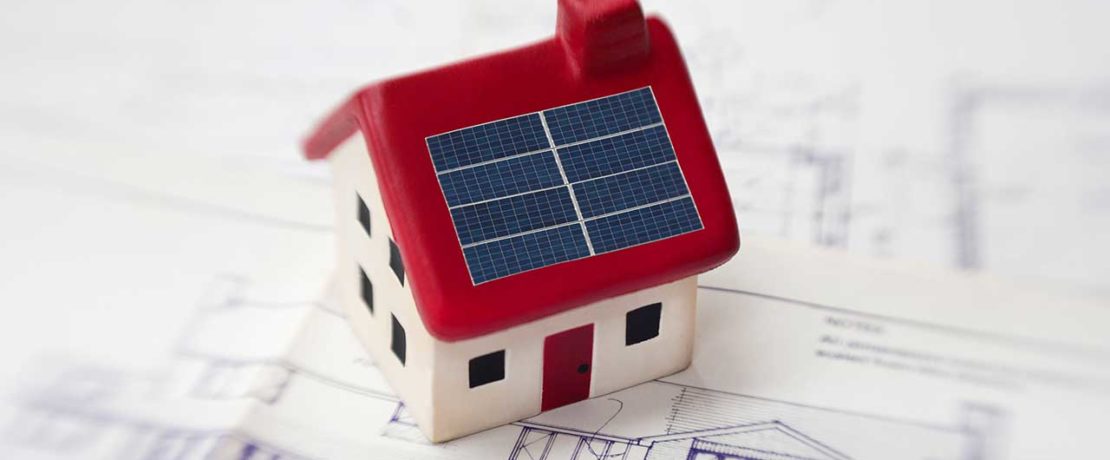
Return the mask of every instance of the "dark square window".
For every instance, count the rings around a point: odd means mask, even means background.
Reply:
[[[391,239],[389,240],[390,246],[390,259],[389,263],[391,268],[397,277],[401,285],[404,285],[404,268],[399,249],[395,242]]]
[[[360,279],[360,286],[361,298],[372,315],[374,311],[373,292],[373,286],[364,270],[360,266],[359,271],[361,276]]]
[[[505,351],[501,350],[496,352],[491,353],[474,358],[469,361],[469,387],[472,388],[497,381],[503,380],[505,375]]]
[[[358,216],[358,220],[368,236],[371,234],[370,211],[360,195],[356,194],[358,207],[357,212]]]
[[[640,307],[630,311],[626,314],[626,345],[631,345],[651,339],[659,335],[660,320],[662,303],[655,303],[646,306]]]
[[[406,340],[405,331],[395,316],[391,315],[392,322],[391,345],[391,349],[404,366],[406,359]]]

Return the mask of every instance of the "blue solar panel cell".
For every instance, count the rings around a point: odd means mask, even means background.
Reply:
[[[595,253],[604,253],[690,232],[701,228],[701,222],[691,198],[681,199],[608,216],[585,222]]]
[[[477,284],[510,275],[558,263],[585,257],[590,254],[579,224],[571,224],[560,227],[464,248],[464,255],[471,273],[472,281]]]
[[[444,171],[469,165],[548,148],[549,144],[543,125],[538,114],[530,114],[450,132],[428,138],[427,142],[436,171]]]
[[[660,126],[618,136],[562,148],[558,152],[567,178],[571,183],[674,160],[675,155],[664,127]]]
[[[577,220],[577,215],[568,190],[564,185],[556,188],[452,209],[451,212],[461,244],[466,245],[477,242],[553,226]]]
[[[446,200],[450,207],[547,188],[563,184],[563,180],[553,153],[548,151],[440,174],[439,179]]]
[[[428,145],[473,284],[479,284],[521,272],[639,245],[700,229],[702,225],[650,88],[642,89],[468,128],[427,138]]]
[[[689,194],[682,173],[675,161],[580,183],[572,185],[584,219],[658,202],[684,195]]]
[[[650,88],[643,88],[633,91],[549,110],[543,113],[555,144],[559,146],[583,140],[595,138],[654,124],[661,123],[662,119],[657,108]]]

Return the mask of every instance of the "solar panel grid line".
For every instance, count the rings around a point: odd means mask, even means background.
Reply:
[[[582,221],[569,221],[565,223],[554,225],[549,227],[539,228],[512,234],[491,238],[487,240],[478,241],[473,243],[461,245],[464,249],[480,246],[485,244],[518,237],[536,233],[543,232],[564,227],[575,227],[581,225]]]
[[[460,245],[464,248],[467,248],[482,245],[487,243],[516,237],[520,236],[549,230],[557,228],[575,225],[583,225],[595,220],[601,219],[638,210],[688,198],[692,195],[687,194],[679,196],[673,197],[607,213],[585,218],[582,220],[572,220],[546,227],[537,228],[510,234],[499,236]]]
[[[676,158],[664,128],[658,127],[596,141],[559,149],[559,157],[570,182],[575,183],[591,178],[612,174],[639,167],[648,166],[673,160]]]
[[[455,169],[463,169],[467,166],[460,166],[452,168],[441,168],[436,159],[436,154],[447,142],[456,147],[461,140],[448,138],[469,135],[465,138],[476,140],[476,136],[473,136],[474,130],[504,123],[526,119],[533,115],[538,115],[546,111],[553,111],[596,101],[642,92],[644,96],[650,95],[652,106],[641,109],[656,112],[657,122],[629,130],[632,131],[644,129],[662,124],[662,120],[655,109],[657,105],[654,98],[654,94],[650,87],[644,87],[615,94],[569,104],[540,111],[507,117],[475,125],[455,129],[427,137],[426,141],[433,156],[433,165],[438,173],[449,172]],[[521,156],[539,152],[549,148],[542,148],[512,155]],[[532,141],[539,142],[543,139],[538,137],[539,132],[532,132]],[[624,132],[619,132],[590,139],[594,140],[621,134]],[[500,159],[506,159],[510,157],[502,157],[495,159],[483,161],[482,163],[494,162]],[[585,141],[558,144],[560,146],[571,145]],[[556,141],[549,139],[549,145]],[[479,163],[470,163],[470,167]]]
[[[473,285],[522,272],[665,239],[702,228],[701,216],[690,194],[686,177],[678,162],[651,87],[647,87],[456,130],[426,138]],[[602,231],[600,248],[595,248],[590,232]],[[461,153],[461,159],[435,158],[437,150],[442,154]],[[460,165],[452,169],[439,171],[440,163]],[[518,152],[522,145],[535,146],[535,151]],[[569,199],[574,215],[565,205]],[[472,152],[489,148],[493,152]],[[532,131],[511,132],[512,128]]]
[[[598,215],[584,219],[584,223],[589,223],[589,222],[617,215],[631,212],[646,208],[681,200],[693,197],[689,194],[678,196],[650,203],[644,204],[629,208]]]
[[[426,137],[426,143],[429,148],[436,171],[447,171],[474,164],[546,149],[547,140],[540,126],[537,113],[530,113]]]
[[[492,238],[515,234],[580,220],[573,210],[569,192],[564,186],[550,190],[522,195],[507,199],[472,205],[455,209],[452,213],[460,240],[464,244],[478,243]]]
[[[524,118],[539,112],[531,112],[508,116],[501,118],[476,124],[453,129],[429,136],[426,137],[430,138],[441,137],[448,135],[450,135],[464,131],[470,131],[476,128],[480,128],[486,126],[509,121],[520,118]]]
[[[462,208],[474,205],[488,203],[505,199],[512,198],[524,195],[546,191],[564,187],[566,187],[565,183],[534,190],[530,190],[509,195],[492,198],[448,207],[451,210]]]
[[[640,171],[647,169],[658,167],[663,165],[672,164],[672,163],[677,165],[677,160],[671,160],[665,162],[638,167],[626,170],[592,178],[571,183],[571,185],[576,185],[583,184],[629,173]]]
[[[473,284],[478,284],[513,274],[522,273],[555,264],[588,256],[581,231],[568,230],[571,226],[564,227],[496,241],[492,243],[465,248],[463,253],[467,259],[474,261],[470,271]]]
[[[582,232],[590,255],[595,254],[592,243],[585,225],[581,222],[583,218],[577,199],[568,179],[562,164],[558,149],[555,148],[555,144],[548,126],[544,112],[539,112],[540,120],[546,135],[549,144],[552,148],[557,166],[563,181],[567,186],[579,223],[579,227]]]
[[[535,266],[523,267],[518,257],[515,265],[507,265],[513,269],[499,271],[490,259],[495,257],[503,260],[519,254],[505,252],[503,248],[486,248],[498,250],[496,254],[487,251],[482,255],[475,255],[474,249],[486,247],[492,244],[575,226],[576,221],[550,228],[545,228],[464,246],[464,256],[469,260],[475,261],[476,268],[470,271],[473,284],[479,284],[513,274],[518,274],[552,265],[556,263],[567,262],[589,257],[583,242],[582,252],[576,253],[565,248],[558,248],[561,255],[556,256],[557,261]],[[659,235],[670,237],[679,236],[701,229],[700,220],[693,211],[695,207],[691,200],[689,206],[691,213],[685,218],[672,212],[656,213],[662,215],[664,222],[673,225],[686,223],[687,227],[678,233],[670,234],[660,233],[658,227],[653,235],[642,230],[637,231],[638,227],[627,224],[618,225],[612,235],[625,235],[624,238],[613,237],[614,244],[607,244],[599,254],[625,249],[652,243],[659,240]],[[588,220],[586,222],[617,216],[690,198],[688,195],[678,198],[607,215]],[[538,253],[542,248],[527,249],[529,254]],[[626,235],[634,235],[638,239],[632,240]],[[565,246],[566,240],[560,240],[560,245]],[[633,244],[621,245],[634,240]],[[582,234],[577,231],[573,234]],[[496,274],[490,277],[491,272]]]
[[[610,138],[622,136],[623,135],[658,127],[665,126],[661,122],[612,133],[594,138],[590,138],[558,145],[556,145],[556,148],[566,148]]]
[[[551,146],[540,149],[498,158],[439,171],[435,172],[438,176],[458,171],[523,157],[545,152],[552,150]],[[648,129],[664,126],[662,122],[605,135],[595,138],[587,139],[556,146],[558,148],[572,147],[581,144],[592,142]]]
[[[695,206],[690,196],[639,208],[631,211],[616,213],[586,222],[597,236],[599,254],[626,249],[654,242],[661,239],[683,235],[703,228]],[[649,221],[664,224],[651,226],[642,224]],[[678,230],[669,234],[668,230]]]
[[[681,171],[675,162],[665,163],[572,185],[584,217],[589,217],[624,210],[651,203],[655,203],[681,195],[689,195],[688,189],[683,181]]]
[[[485,277],[483,275],[483,271],[472,268],[469,261],[473,258],[463,243],[456,226],[456,239],[464,251],[464,256],[467,260],[467,267],[472,283],[476,285],[489,280],[512,274],[512,272],[502,274],[493,278]],[[431,153],[434,151],[433,147],[434,141],[438,136],[431,136],[425,139]],[[449,202],[447,193],[443,188],[443,177],[437,174],[441,187],[441,194],[444,196],[445,202]],[[490,243],[504,239],[512,238],[514,236],[508,236],[484,242],[485,243]],[[542,229],[541,229],[526,233],[538,233],[545,230]],[[548,149],[539,149],[536,153],[541,153]],[[570,257],[563,257],[563,259],[577,258],[577,255]],[[579,223],[579,227],[582,232],[584,232],[584,227]],[[550,146],[550,140],[546,139],[546,146]],[[455,226],[454,217],[452,215],[452,220],[453,226]],[[455,131],[461,131],[469,128],[463,128]],[[523,238],[527,236],[518,235],[517,237]],[[524,157],[528,155],[518,155],[516,156]],[[554,160],[554,152],[552,151],[552,157]],[[496,161],[491,161],[490,163],[496,163]],[[523,177],[528,177],[527,175],[523,175]],[[565,185],[565,180],[562,184]],[[433,164],[435,161],[433,157]]]
[[[463,245],[462,241],[458,234],[457,226],[452,215],[451,217],[452,226],[456,228],[455,235],[457,243],[458,242],[464,253],[464,258],[467,263],[467,271],[473,285],[477,285],[479,283],[475,277],[474,271],[470,266],[470,257],[466,253],[466,249]],[[439,179],[440,185],[441,196],[443,196],[445,203],[450,203],[447,196],[447,193],[443,185],[442,178],[437,176],[437,179]],[[428,137],[425,140],[429,147],[429,151],[431,152],[431,144]]]
[[[545,110],[544,115],[549,121],[548,125],[552,134],[554,145],[562,145],[584,139],[591,139],[628,129],[663,122],[658,111],[653,92],[649,86],[612,95]]]
[[[554,186],[566,185],[558,171],[553,152],[549,150],[545,156],[522,158],[462,171],[439,177],[440,185],[450,208],[480,201],[500,198]]]
[[[696,216],[699,227],[698,229],[704,228],[703,221],[696,203],[693,199],[692,192],[690,192],[691,205]],[[648,87],[651,98],[651,104],[659,114],[661,123],[662,121],[662,117],[658,102],[654,92]],[[671,147],[673,155],[673,143],[668,129],[664,123],[663,128],[667,144]],[[679,167],[683,183],[687,191],[691,190],[684,171]],[[677,166],[677,156],[675,160]]]
[[[479,162],[444,170],[438,171],[435,173],[439,176],[459,171],[501,162],[529,156],[551,151],[551,147],[545,147],[540,149],[512,155]]]

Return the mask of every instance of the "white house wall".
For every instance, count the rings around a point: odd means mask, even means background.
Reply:
[[[455,342],[436,341],[422,325],[408,285],[401,286],[388,264],[391,231],[363,138],[357,133],[331,152],[336,207],[336,233],[339,244],[336,283],[339,299],[356,334],[405,404],[422,431],[433,441],[447,440],[540,414],[543,371],[543,343],[547,336],[586,324],[594,324],[594,335],[590,397],[596,397],[685,369],[691,360],[696,296],[696,276],[575,309],[478,338]],[[626,312],[656,302],[662,302],[659,336],[630,346],[625,345]],[[472,358],[505,349],[505,379],[469,389],[469,362]],[[390,348],[391,314],[396,316],[406,331],[406,363],[403,367]],[[373,285],[375,302],[374,315],[369,312],[360,296],[359,264],[364,268]],[[370,210],[371,235],[368,240],[357,219],[356,190]]]
[[[682,370],[689,365],[692,351],[696,296],[696,276],[679,281],[595,303],[482,337],[458,342],[436,341],[435,423],[436,437],[448,439],[533,416],[541,412],[544,339],[549,335],[587,324],[595,324],[590,397],[599,396]],[[630,310],[656,302],[662,302],[659,336],[630,346],[625,346],[625,314]],[[469,359],[502,349],[506,350],[505,379],[470,389],[468,377]]]
[[[336,290],[349,322],[361,342],[369,349],[371,357],[406,405],[414,420],[427,433],[432,427],[432,375],[434,355],[431,338],[418,317],[408,284],[401,286],[389,265],[389,244],[392,234],[381,198],[376,178],[363,137],[359,132],[340,144],[330,155],[335,192],[334,201],[337,207],[335,229],[339,246],[337,258]],[[392,322],[390,315],[395,315],[406,331],[406,362],[403,366],[390,348]],[[361,297],[359,265],[372,282],[374,295],[374,314],[370,314]],[[356,190],[370,210],[371,234],[368,239],[358,221]]]

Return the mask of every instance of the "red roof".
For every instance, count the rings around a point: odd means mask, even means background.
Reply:
[[[695,275],[727,261],[740,246],[736,222],[720,165],[680,51],[668,27],[656,17],[645,20],[635,0],[560,0],[557,36],[531,45],[369,85],[356,93],[325,120],[304,144],[307,158],[320,160],[358,129],[365,134],[395,240],[399,246],[420,315],[429,331],[443,341],[464,340],[517,325],[596,301]],[[488,122],[619,93],[647,86],[652,88],[677,157],[702,220],[704,229],[651,243],[550,266],[476,285],[472,283],[425,140],[429,136]]]

